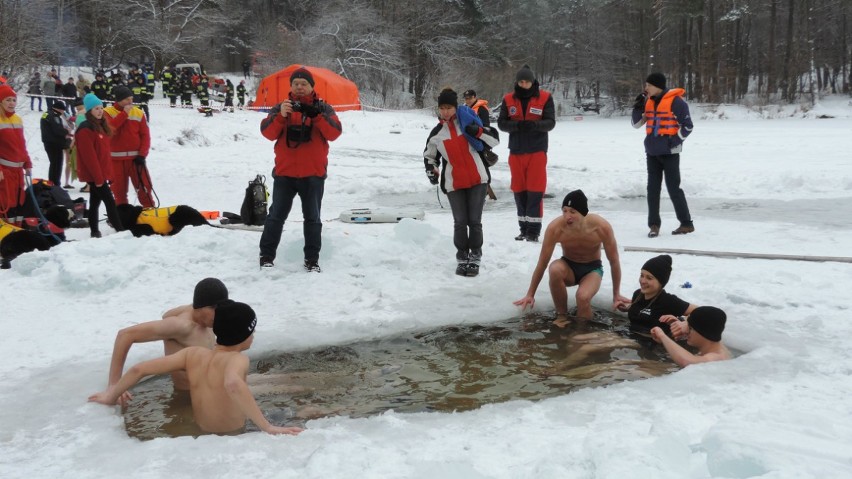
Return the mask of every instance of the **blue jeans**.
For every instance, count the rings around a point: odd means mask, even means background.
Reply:
[[[298,194],[301,202],[304,221],[303,227],[305,240],[304,253],[305,260],[312,261],[318,261],[321,247],[321,238],[322,224],[320,214],[325,178],[315,177],[296,178],[292,177],[274,176],[272,200],[269,213],[266,218],[262,235],[260,241],[260,255],[275,258],[285,221],[288,217],[292,207],[294,197]]]
[[[647,187],[648,219],[648,226],[661,226],[661,219],[659,213],[662,182],[664,175],[667,190],[673,204],[677,218],[682,226],[691,226],[692,222],[684,192],[680,187],[679,154],[671,154],[669,155],[647,156],[647,170],[648,174]]]

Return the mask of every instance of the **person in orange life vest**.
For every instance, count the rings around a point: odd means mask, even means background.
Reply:
[[[78,178],[88,184],[90,195],[88,218],[90,229],[91,237],[100,239],[101,235],[99,229],[99,208],[102,201],[104,203],[108,218],[112,227],[119,231],[123,229],[113,196],[108,183],[114,163],[111,157],[110,137],[113,132],[107,120],[102,101],[93,92],[84,96],[83,103],[86,111],[85,116],[86,120],[81,123],[75,132],[75,143],[77,150],[77,164]]]
[[[526,65],[517,72],[514,91],[506,94],[503,99],[498,120],[499,129],[509,133],[509,165],[512,177],[510,186],[516,203],[520,233],[515,239],[537,242],[541,233],[543,210],[543,198],[546,188],[546,175],[548,140],[548,132],[555,127],[555,112],[554,103],[550,93],[539,88],[539,84],[529,66]]]
[[[309,272],[321,272],[318,262],[321,245],[322,224],[320,214],[328,163],[328,142],[336,140],[342,134],[342,126],[333,108],[319,98],[314,90],[314,78],[308,69],[300,67],[290,75],[290,96],[280,104],[272,108],[266,118],[262,120],[260,127],[263,136],[274,142],[275,161],[272,203],[265,222],[259,245],[261,267],[272,267],[284,224],[292,207],[294,196],[299,194],[304,220],[303,230],[305,239],[304,254],[304,267]]]
[[[13,225],[19,226],[23,220],[22,209],[25,200],[24,175],[30,176],[32,172],[32,163],[27,152],[22,120],[16,113],[17,94],[9,85],[0,85],[0,218],[4,218]]]
[[[123,84],[113,88],[112,93],[115,103],[105,108],[105,117],[113,133],[111,141],[112,173],[110,184],[117,205],[128,204],[128,178],[132,184],[142,207],[153,207],[152,188],[150,175],[146,166],[146,160],[150,146],[150,133],[144,112],[133,104],[132,91]]]
[[[424,152],[424,160],[427,176],[432,184],[437,184],[441,176],[441,188],[449,199],[454,219],[454,241],[457,262],[456,275],[471,277],[478,275],[482,253],[483,231],[481,220],[485,201],[485,194],[490,174],[479,152],[484,148],[496,146],[499,142],[489,127],[483,127],[474,111],[466,106],[458,106],[457,93],[447,87],[438,96],[440,123],[430,132]]]
[[[658,237],[661,224],[659,212],[662,181],[664,175],[667,190],[673,204],[680,226],[672,232],[673,235],[686,234],[695,231],[684,192],[680,187],[680,176],[679,161],[683,143],[693,130],[693,123],[690,116],[688,105],[682,97],[685,92],[682,88],[666,89],[666,77],[661,73],[651,73],[646,80],[645,91],[637,97],[632,114],[632,123],[635,129],[645,125],[646,136],[644,141],[648,175],[647,186],[649,238]]]
[[[474,110],[482,123],[482,126],[486,127],[490,127],[490,120],[487,100],[477,98],[476,90],[470,89],[463,92],[464,101],[465,105]]]

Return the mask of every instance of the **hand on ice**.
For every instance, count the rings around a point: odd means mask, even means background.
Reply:
[[[534,297],[530,295],[525,296],[525,297],[513,302],[514,305],[522,307],[522,311],[525,311],[528,306],[531,310],[534,307],[535,301]]]

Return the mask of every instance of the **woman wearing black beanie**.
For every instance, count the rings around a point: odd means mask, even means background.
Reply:
[[[650,259],[643,265],[639,279],[640,288],[636,290],[633,294],[631,303],[624,305],[622,309],[627,311],[631,330],[642,335],[648,335],[653,327],[660,327],[668,335],[676,338],[687,335],[688,329],[677,317],[689,315],[697,306],[686,302],[676,296],[665,291],[664,288],[670,278],[672,270],[672,258],[668,255],[661,255]]]

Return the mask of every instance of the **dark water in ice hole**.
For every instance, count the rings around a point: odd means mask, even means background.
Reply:
[[[337,346],[324,347],[266,357],[252,364],[249,383],[260,407],[274,424],[303,426],[308,419],[333,415],[356,417],[373,416],[392,409],[398,412],[467,411],[488,404],[518,399],[537,400],[566,394],[577,389],[663,375],[678,370],[663,348],[649,339],[629,334],[626,320],[598,311],[592,322],[576,322],[562,330],[551,325],[552,315],[532,315],[494,323],[450,326]],[[202,434],[193,421],[188,392],[173,392],[169,377],[157,377],[138,385],[133,391],[134,399],[124,412],[125,424],[129,435],[143,440]],[[250,422],[246,430],[256,430]]]

